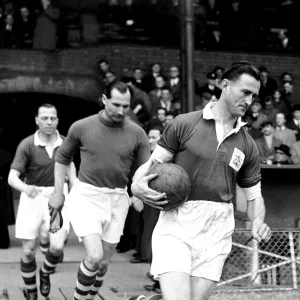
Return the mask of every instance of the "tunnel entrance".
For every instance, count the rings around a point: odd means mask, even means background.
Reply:
[[[101,109],[100,104],[93,102],[84,100],[79,98],[75,98],[63,95],[39,93],[11,93],[9,94],[0,94],[0,126],[3,130],[3,138],[6,149],[14,156],[16,148],[22,139],[34,133],[36,129],[35,116],[37,109],[42,103],[49,103],[55,105],[58,111],[59,122],[58,129],[60,133],[65,136],[66,135],[71,124],[77,120],[84,118],[90,115],[95,114]]]

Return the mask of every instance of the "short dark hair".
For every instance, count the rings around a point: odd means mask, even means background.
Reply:
[[[224,72],[221,80],[226,79],[236,81],[241,75],[246,74],[247,74],[253,77],[258,81],[260,81],[260,83],[262,83],[262,79],[261,74],[257,67],[256,67],[252,64],[246,61],[237,61],[230,65]]]
[[[161,133],[159,134],[162,134],[164,130],[163,126],[160,126],[156,125],[152,127],[151,126],[148,130],[148,134],[151,130],[157,130]]]
[[[103,93],[109,100],[111,97],[112,90],[116,89],[116,90],[122,94],[128,93],[126,92],[130,90],[129,89],[128,87],[124,82],[120,81],[116,81],[118,82],[114,82],[114,83],[107,86],[106,87]]]
[[[110,64],[109,63],[107,59],[101,59],[98,61],[98,65],[100,65],[102,63]]]
[[[44,103],[44,104],[38,106],[37,110],[36,111],[36,116],[38,116],[40,108],[44,107],[45,108],[55,108],[57,112],[57,108],[52,104],[48,103]]]

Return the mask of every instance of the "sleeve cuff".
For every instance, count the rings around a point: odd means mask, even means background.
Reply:
[[[260,180],[257,184],[251,187],[247,188],[243,188],[243,191],[245,196],[247,200],[247,201],[251,201],[257,198],[262,197],[261,190],[261,184]]]
[[[156,160],[160,163],[163,163],[170,162],[174,156],[174,154],[162,147],[158,145],[157,145],[151,156],[151,159],[155,159]]]

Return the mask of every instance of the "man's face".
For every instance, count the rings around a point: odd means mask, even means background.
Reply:
[[[157,76],[155,80],[155,82],[156,88],[160,89],[161,88],[164,86],[165,82],[163,78],[164,77],[158,76]]]
[[[277,151],[276,149],[275,158],[276,162],[282,163],[287,161],[288,160],[288,156],[282,151],[278,149]]]
[[[102,100],[105,106],[105,112],[107,117],[113,122],[117,124],[118,124],[122,123],[129,109],[130,105],[130,94],[129,90],[125,93],[120,93],[117,89],[113,89],[111,92],[111,97],[109,100],[104,94]]]
[[[274,96],[275,99],[279,99],[281,96],[281,95],[280,91],[275,91],[273,96]]]
[[[13,25],[14,21],[13,16],[10,14],[7,15],[5,20],[7,25]]]
[[[291,93],[292,91],[292,86],[290,82],[285,82],[283,85],[283,89],[285,93]]]
[[[142,79],[143,76],[142,71],[143,70],[137,69],[135,70],[133,75],[136,80],[138,80]]]
[[[58,120],[57,113],[56,109],[53,107],[50,108],[46,107],[40,107],[38,113],[37,117],[35,119],[37,125],[41,133],[42,133],[49,136],[56,132],[58,124]]]
[[[171,67],[169,73],[171,78],[177,78],[179,76],[179,72],[178,68],[174,66],[175,67]]]
[[[276,125],[279,126],[283,126],[285,123],[285,118],[284,114],[280,113],[279,112],[276,116]]]
[[[170,91],[168,90],[162,90],[161,95],[162,100],[165,102],[171,101],[172,99],[172,95]]]
[[[271,109],[273,106],[273,104],[271,100],[269,101],[265,101],[264,105],[265,103],[265,108],[267,109]]]
[[[105,73],[108,72],[109,68],[109,64],[108,64],[105,62],[101,62],[99,66],[101,71]]]
[[[158,109],[157,114],[157,118],[160,120],[158,121],[164,122],[166,118],[166,111],[163,109]]]
[[[286,74],[284,75],[282,80],[285,82],[287,81],[292,82],[293,81],[291,75],[290,74]]]
[[[272,135],[273,131],[273,127],[269,124],[267,125],[262,128],[262,132],[264,136],[267,136]]]
[[[260,111],[261,107],[259,103],[254,103],[251,105],[251,109],[252,113],[258,113]]]
[[[165,121],[166,125],[173,121],[174,117],[173,115],[167,115]]]
[[[260,88],[260,82],[253,77],[247,74],[242,74],[236,81],[224,80],[222,82],[223,92],[221,92],[225,94],[225,102],[228,110],[231,115],[235,117],[243,117],[249,107],[257,96]]]
[[[22,7],[20,10],[20,13],[23,18],[27,18],[29,15],[29,11],[26,7]]]
[[[216,84],[216,79],[214,79],[208,78],[208,84],[212,86],[215,86]]]
[[[294,119],[299,120],[300,120],[300,110],[295,110],[293,113]]]
[[[160,65],[158,64],[154,64],[152,67],[152,72],[155,73],[159,73],[161,69]]]
[[[150,145],[150,150],[152,153],[155,149],[157,145],[157,143],[159,140],[161,135],[159,130],[155,129],[151,130],[150,130],[148,134],[149,141]]]

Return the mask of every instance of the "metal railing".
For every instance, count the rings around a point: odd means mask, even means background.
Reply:
[[[297,289],[300,282],[300,229],[274,229],[271,239],[266,243],[258,243],[252,239],[251,230],[237,229],[233,235],[233,245],[231,253],[225,263],[221,280],[218,285],[219,290],[230,291],[253,291],[253,289],[262,291],[285,290]]]

